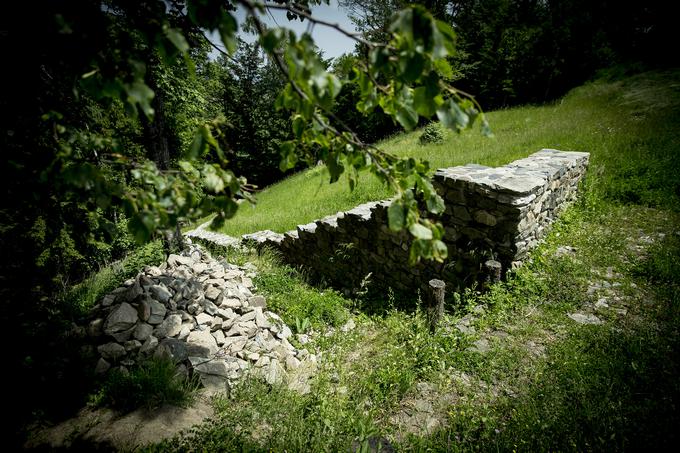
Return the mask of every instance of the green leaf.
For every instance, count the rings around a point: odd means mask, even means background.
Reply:
[[[407,83],[413,83],[420,77],[425,67],[425,58],[420,54],[416,53],[409,58],[406,56],[402,56],[399,60],[399,64],[403,81]]]
[[[443,241],[439,240],[434,240],[432,243],[433,253],[435,257],[438,261],[442,261],[443,259],[447,258],[448,254],[448,250],[446,245]]]
[[[416,111],[411,106],[404,104],[400,104],[397,109],[395,116],[398,122],[408,131],[412,129],[417,125],[418,121],[418,115]]]
[[[456,37],[455,32],[449,24],[439,20],[435,20],[434,44],[433,55],[435,58],[442,59],[448,56],[451,56],[455,54],[455,45]]]
[[[432,231],[423,225],[418,223],[414,223],[409,227],[409,231],[415,238],[420,239],[427,240],[431,240],[433,236]]]
[[[405,212],[401,203],[395,200],[391,204],[387,209],[388,221],[389,228],[394,231],[399,231],[403,228],[405,224],[406,218]]]
[[[236,33],[238,29],[238,24],[235,18],[230,14],[224,11],[218,25],[218,30],[222,41],[229,54],[233,54],[236,50],[238,46],[238,40],[236,36]]]
[[[184,53],[188,52],[189,48],[189,44],[180,30],[176,28],[169,28],[165,31],[166,36],[179,51],[184,54]]]
[[[493,137],[494,135],[492,131],[486,118],[482,118],[482,121],[481,132],[484,136],[489,137]]]
[[[431,90],[427,87],[419,87],[414,89],[414,106],[418,114],[428,118],[435,114],[437,107],[435,100],[435,96],[432,95]]]
[[[327,169],[330,175],[330,183],[333,183],[337,181],[344,171],[344,165],[340,161],[340,156],[337,154],[332,154],[325,161]]]
[[[222,192],[225,187],[225,182],[216,172],[214,167],[210,166],[206,166],[204,174],[202,179],[205,187],[210,191],[216,194]]]
[[[295,151],[296,149],[295,143],[291,141],[286,141],[288,142],[283,142],[280,146],[280,153],[282,158],[279,167],[282,172],[284,172],[295,167],[298,159]]]
[[[280,44],[283,40],[283,31],[278,28],[274,28],[266,31],[260,38],[260,43],[265,51],[270,53],[275,51]]]
[[[468,117],[454,100],[450,99],[437,110],[437,115],[442,124],[446,127],[458,131],[464,128],[468,125],[469,119]]]
[[[204,139],[203,135],[200,130],[197,130],[195,134],[192,142],[188,150],[187,157],[190,159],[195,159],[203,154],[207,146],[207,144]]]
[[[300,115],[295,115],[292,124],[292,129],[294,134],[297,139],[301,138],[305,128],[306,122],[302,116]]]
[[[127,101],[131,106],[135,107],[139,105],[145,115],[150,119],[154,116],[154,110],[150,104],[155,95],[152,89],[149,87],[141,80],[136,80],[131,84],[124,86],[127,94]]]
[[[434,193],[428,199],[427,197],[426,203],[428,211],[434,214],[439,214],[443,212],[445,208],[444,200],[438,194]]]

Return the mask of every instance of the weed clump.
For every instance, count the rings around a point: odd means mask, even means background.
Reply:
[[[91,404],[98,406],[108,406],[125,411],[129,411],[143,407],[149,409],[155,408],[165,404],[170,404],[178,406],[185,406],[191,402],[199,385],[195,377],[189,378],[179,373],[174,363],[171,359],[163,357],[154,357],[127,372],[117,369],[110,371],[101,389],[91,397]]]
[[[441,124],[437,122],[433,122],[424,127],[423,133],[419,136],[419,142],[421,145],[434,144],[438,144],[444,142],[444,135]]]

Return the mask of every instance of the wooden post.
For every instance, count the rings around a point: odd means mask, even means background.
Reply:
[[[443,315],[444,311],[445,283],[441,280],[433,279],[429,281],[428,308],[427,306],[429,326],[431,334],[435,333],[439,321]]]
[[[484,272],[485,276],[483,284],[483,290],[486,291],[493,284],[501,281],[501,277],[502,267],[501,263],[495,260],[487,260],[484,264]]]

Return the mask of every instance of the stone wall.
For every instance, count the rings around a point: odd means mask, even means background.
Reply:
[[[287,262],[305,267],[312,276],[344,289],[357,289],[369,274],[369,288],[378,289],[390,287],[399,292],[410,291],[425,286],[431,278],[440,278],[454,287],[470,285],[480,278],[481,264],[490,258],[499,261],[504,271],[525,259],[528,253],[546,233],[546,229],[566,206],[575,199],[578,185],[586,171],[589,154],[581,152],[565,152],[546,149],[502,167],[493,168],[473,164],[438,170],[434,176],[434,186],[445,200],[446,208],[440,219],[446,230],[445,241],[449,250],[449,260],[444,263],[421,263],[412,268],[408,263],[410,237],[407,232],[394,233],[387,228],[386,210],[390,201],[371,202],[305,225],[284,234],[264,231],[242,236],[242,242],[259,246],[266,245],[278,249]]]

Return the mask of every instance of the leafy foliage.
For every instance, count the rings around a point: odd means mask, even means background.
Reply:
[[[444,135],[441,128],[440,124],[434,122],[427,125],[423,130],[419,138],[419,142],[421,145],[442,143],[444,140]]]

